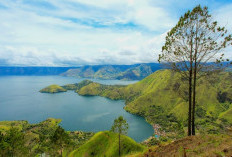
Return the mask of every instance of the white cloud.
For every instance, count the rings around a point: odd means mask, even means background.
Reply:
[[[221,26],[225,26],[225,27],[231,35],[232,33],[232,22],[231,18],[232,12],[232,4],[231,4],[224,6],[220,7],[213,11],[213,15],[215,20],[219,22],[217,23]],[[232,60],[232,47],[229,47],[224,50],[225,58],[227,58],[231,60]]]
[[[170,27],[174,26],[176,19],[171,18],[171,16],[164,8],[152,6],[149,5],[148,1],[140,1],[140,3],[136,3],[135,7],[134,5],[135,10],[134,14],[133,12],[136,22],[137,22],[143,25],[152,30],[159,31],[165,30],[170,28]]]
[[[34,66],[42,66],[40,65],[47,66],[78,66],[90,63],[86,60],[82,59],[77,56],[69,55],[63,55],[55,53],[55,51],[51,49],[46,50],[48,51],[41,50],[43,49],[38,49],[34,47],[24,47],[20,46],[18,47],[4,46],[0,46],[0,53],[1,59],[5,62],[0,63],[0,67],[2,65],[8,65],[25,66],[29,65]]]
[[[213,12],[213,14],[215,18],[219,23],[220,25],[224,26],[231,31],[232,31],[232,22],[231,18],[232,12],[232,4],[228,5],[227,5],[219,8]]]
[[[167,31],[174,26],[178,19],[176,15],[180,13],[173,12],[171,8],[174,3],[173,1],[162,3],[156,0],[101,0],[97,1],[89,0],[73,0],[59,1],[55,0],[45,1],[28,1],[28,3],[22,0],[15,1],[10,0],[0,2],[0,3],[9,8],[5,9],[0,9],[0,32],[1,36],[0,41],[0,64],[27,65],[37,65],[60,66],[86,64],[129,64],[143,62],[155,62],[163,44],[165,36]],[[228,6],[218,11],[222,21],[226,22],[224,17],[229,17],[232,8]],[[179,6],[183,7],[182,4],[176,2]],[[186,5],[190,1],[185,0]]]

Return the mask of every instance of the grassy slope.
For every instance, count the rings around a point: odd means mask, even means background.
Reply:
[[[219,157],[228,156],[228,157],[232,155],[232,137],[228,135],[200,135],[198,136],[186,137],[182,139],[178,140],[166,145],[162,145],[149,148],[149,151],[143,154],[138,155],[137,157],[149,156],[154,157],[168,156],[172,157],[177,156],[175,157],[184,156],[184,148],[187,156],[196,157]]]
[[[113,99],[126,99],[126,104],[125,109],[130,112],[136,114],[143,116],[151,123],[156,123],[161,124],[165,131],[174,132],[183,125],[186,126],[188,106],[187,95],[188,90],[187,89],[186,83],[181,82],[179,74],[166,70],[159,70],[137,83],[123,87],[124,86],[108,86],[95,83],[90,84],[80,89],[78,93],[81,95],[97,95],[107,97]],[[210,78],[201,78],[198,80],[197,93],[197,125],[205,127],[200,130],[212,131],[220,129],[219,123],[222,118],[232,124],[231,112],[232,84],[231,86],[232,78],[232,73],[223,73]],[[183,130],[179,130],[179,131],[183,132]],[[175,132],[178,134],[181,132]],[[219,95],[221,95],[219,99]]]
[[[107,97],[114,100],[121,99],[126,100],[126,104],[125,109],[131,113],[140,115],[145,117],[148,122],[152,124],[156,123],[161,125],[161,130],[165,131],[169,137],[177,137],[177,135],[184,135],[184,131],[186,131],[187,123],[188,101],[187,92],[188,94],[187,82],[180,81],[180,75],[169,70],[159,70],[139,82],[127,86],[111,85],[104,85],[97,83],[88,81],[84,81],[78,84],[73,85],[79,88],[75,91],[81,95],[97,95]],[[198,80],[197,91],[197,96],[196,121],[197,129],[203,132],[214,133],[225,129],[225,125],[232,125],[232,120],[231,116],[232,108],[232,73],[224,72],[214,76],[201,78]]]
[[[91,83],[93,83],[93,82],[89,80],[85,80],[79,83],[73,84],[69,84],[62,86],[64,89],[69,90],[75,90],[77,93],[79,90],[80,89],[85,86],[86,86]]]
[[[66,92],[67,90],[62,87],[58,85],[49,85],[51,86],[45,87],[45,88],[40,90],[41,93],[53,93]]]
[[[105,132],[99,132],[94,135],[88,142],[77,149],[70,154],[70,157],[84,157],[82,156],[89,157],[93,156],[97,157],[108,156],[113,157],[117,157],[118,155],[118,134],[113,133],[108,131],[103,131]],[[121,151],[122,155],[123,155],[135,152],[140,152],[144,150],[144,147],[136,142],[130,138],[126,136],[122,136],[121,139],[122,150]]]

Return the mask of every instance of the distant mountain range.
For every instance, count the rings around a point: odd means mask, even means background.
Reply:
[[[86,78],[105,79],[110,79],[129,80],[140,80],[146,77],[156,71],[160,69],[161,69],[161,65],[157,63],[142,63],[144,64],[124,65],[103,65],[89,66],[85,66],[77,68],[70,69],[67,71],[61,74],[63,76],[69,76],[81,78]]]
[[[108,79],[129,80],[140,80],[148,76],[154,72],[160,69],[162,69],[162,65],[158,63],[140,63],[142,64],[124,65],[89,65],[78,67],[0,67],[0,76],[7,75],[38,75],[36,76],[43,75],[57,75],[75,77],[79,78],[100,79]],[[232,67],[231,66],[227,68],[226,67],[226,71],[232,71]]]
[[[36,76],[43,75],[55,75],[68,76],[80,78],[86,78],[105,79],[136,80],[140,80],[151,74],[157,70],[161,69],[161,65],[157,63],[141,63],[143,64],[123,65],[89,65],[78,67],[8,67],[4,66],[0,67],[0,76],[7,75],[38,75]]]
[[[43,75],[58,75],[65,72],[70,69],[75,68],[73,67],[7,67],[3,66],[5,67],[0,67],[0,76],[7,75],[38,75],[36,76]]]

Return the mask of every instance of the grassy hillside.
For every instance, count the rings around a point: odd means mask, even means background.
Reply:
[[[118,134],[112,132],[106,131],[102,132],[99,132],[94,135],[88,142],[80,147],[76,150],[72,152],[69,156],[70,157],[84,157],[82,156],[89,157],[93,157],[91,156],[98,157],[104,157],[102,156],[111,157],[118,157]],[[133,153],[138,152],[143,152],[145,147],[137,143],[133,140],[130,138],[126,136],[121,136],[121,154],[124,155]]]
[[[65,89],[62,87],[58,85],[51,85],[49,86],[44,88],[39,91],[42,93],[54,93],[65,92],[68,90],[66,89]]]
[[[150,124],[159,124],[161,127],[160,131],[167,136],[171,138],[176,138],[181,137],[185,134],[187,125],[188,99],[188,94],[187,82],[181,80],[180,75],[169,70],[159,70],[139,82],[127,86],[111,85],[104,85],[90,81],[87,85],[83,86],[77,90],[78,94],[83,95],[95,95],[107,97],[111,99],[124,99],[126,102],[125,110],[131,113],[143,116]],[[208,77],[202,77],[198,80],[197,89],[196,125],[198,132],[216,133],[225,131],[228,126],[232,125],[232,73],[228,72],[222,72],[222,73]]]
[[[69,90],[75,90],[76,92],[80,90],[78,89],[80,89],[85,86],[90,85],[88,84],[93,83],[93,82],[89,80],[85,80],[79,83],[73,84],[69,84],[62,86],[64,89]]]
[[[160,70],[142,80],[137,83],[124,87],[100,85],[96,83],[90,84],[80,89],[79,94],[82,95],[98,95],[107,97],[113,99],[126,99],[126,104],[125,109],[130,112],[136,114],[143,116],[152,124],[157,124],[161,125],[162,129],[166,133],[174,136],[183,134],[187,125],[186,125],[188,106],[188,99],[187,95],[188,91],[185,81],[180,81],[180,76],[178,73],[174,73],[168,70]],[[226,125],[232,124],[232,117],[231,113],[232,109],[232,73],[224,72],[208,78],[203,77],[198,80],[197,91],[197,98],[196,121],[197,129],[209,133],[217,132]]]
[[[146,153],[137,155],[137,157],[142,157],[146,156],[153,157],[172,157],[177,156],[175,157],[180,157],[184,156],[185,153],[187,155],[185,156],[198,157],[230,157],[232,154],[232,137],[228,135],[197,135],[199,136],[186,137],[182,139],[174,141],[169,144],[161,144],[158,146],[150,147],[148,151]]]

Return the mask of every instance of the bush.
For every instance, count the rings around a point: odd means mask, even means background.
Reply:
[[[148,146],[158,145],[162,142],[161,141],[154,137],[153,137],[149,139],[148,140],[146,143]]]
[[[204,118],[206,115],[206,109],[205,111],[202,107],[198,107],[196,110],[196,113],[197,117],[202,118]]]

